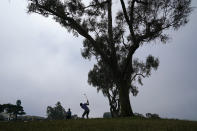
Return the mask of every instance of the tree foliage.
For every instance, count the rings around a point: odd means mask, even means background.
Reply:
[[[133,115],[130,103],[129,95],[131,91],[135,95],[137,95],[137,86],[132,83],[136,81],[142,85],[142,77],[149,77],[152,69],[157,69],[159,63],[158,59],[151,56],[147,57],[146,62],[141,62],[138,60],[133,58],[133,55],[139,47],[152,42],[153,41],[166,43],[169,37],[166,31],[170,29],[177,30],[188,22],[188,16],[192,10],[191,5],[191,0],[119,0],[118,7],[120,4],[120,8],[115,10],[113,4],[114,4],[112,0],[89,0],[87,4],[87,1],[83,0],[29,0],[28,11],[29,13],[34,12],[42,15],[46,17],[51,16],[70,32],[71,32],[76,36],[80,35],[84,37],[82,55],[85,59],[91,59],[93,55],[97,61],[93,68],[90,72],[88,82],[104,92],[104,95],[109,95],[109,91],[113,94],[112,98],[108,97],[110,102],[115,100],[112,100],[118,96],[118,101],[112,103],[109,105],[117,105],[115,110],[120,110],[121,116],[129,116]]]
[[[110,106],[110,109],[112,117],[116,117],[120,115],[120,108],[119,91],[117,87],[116,86],[115,82],[111,79],[112,77],[109,69],[100,63],[96,64],[98,65],[94,65],[93,69],[89,72],[88,77],[88,83],[94,86],[95,87],[97,87],[97,91],[102,91],[103,95],[108,98]],[[152,69],[156,70],[157,69],[159,65],[159,61],[158,58],[154,58],[154,57],[150,55],[146,58],[146,62],[140,61],[137,59],[136,58],[133,62],[133,66],[134,72],[132,77],[131,80],[130,92],[134,95],[132,96],[137,96],[138,92],[138,86],[136,85],[143,85],[142,80],[142,78],[148,77],[151,75],[151,71]]]
[[[4,109],[3,105],[0,104],[0,113],[4,111]]]
[[[21,100],[17,100],[16,103],[16,105],[10,104],[11,103],[0,105],[0,112],[7,111],[5,112],[9,114],[9,116],[13,115],[15,120],[17,120],[17,116],[19,115],[23,115],[27,113],[24,112],[22,105],[21,107]]]
[[[65,118],[66,116],[66,112],[64,108],[62,106],[60,102],[57,102],[55,106],[55,107],[48,106],[47,109],[47,113],[48,119],[56,119],[60,120]]]
[[[19,115],[23,115],[27,113],[24,112],[22,105],[21,107],[21,100],[17,100],[16,102],[15,109],[13,113],[15,116],[16,121],[17,119],[18,114]]]

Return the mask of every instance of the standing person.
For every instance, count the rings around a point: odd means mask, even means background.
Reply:
[[[82,118],[84,118],[85,114],[88,120],[89,117],[88,116],[90,111],[87,105],[89,105],[89,101],[87,99],[87,103],[82,104],[84,103],[80,103],[81,108],[84,109],[84,113],[82,114]]]
[[[70,109],[70,107],[66,113],[66,119],[71,119],[71,114],[72,114]]]

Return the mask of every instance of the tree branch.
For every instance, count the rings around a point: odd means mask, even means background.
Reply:
[[[134,9],[135,1],[137,0],[132,0],[131,4],[130,15],[130,19],[131,27],[133,24],[133,17]]]
[[[112,50],[114,51],[113,38],[113,34],[112,27],[113,29],[112,24],[112,9],[111,8],[112,4],[112,0],[108,0],[108,36],[110,41],[109,42]]]
[[[140,73],[136,73],[138,74],[135,74],[131,80],[132,82],[134,80],[136,76],[142,76],[144,78],[146,77],[142,74]]]
[[[112,58],[111,56],[112,62],[112,63],[116,71],[119,70],[119,69],[117,61],[117,56],[114,42],[113,37],[113,32],[112,17],[112,0],[108,0],[108,5],[107,3],[108,9],[108,32],[109,42],[111,50],[111,54]]]
[[[136,43],[131,46],[130,45],[129,52],[126,58],[125,62],[124,66],[125,65],[122,71],[122,77],[127,76],[129,76],[126,74],[130,74],[133,70],[132,65],[132,57],[135,52],[138,48],[139,46],[139,42],[136,42]]]
[[[94,27],[94,31],[99,38],[99,33],[97,32],[95,28]],[[92,27],[94,26],[91,21],[92,20],[88,19],[89,22]]]
[[[138,3],[140,3],[146,5],[149,3],[147,2],[146,2],[139,0],[134,0]]]
[[[134,10],[135,0],[132,1],[130,16],[131,18],[130,20],[127,14],[127,11],[125,5],[124,0],[120,0],[124,16],[129,27],[130,33],[131,33],[132,41],[133,44],[130,46],[129,51],[125,60],[125,66],[123,68],[122,73],[122,77],[127,76],[129,75],[125,75],[125,73],[128,74],[126,73],[130,74],[130,71],[131,73],[133,69],[132,68],[132,57],[134,53],[139,46],[139,42],[137,40],[136,42],[136,37],[134,33],[133,26],[133,14]]]
[[[151,38],[155,36],[153,35],[159,35],[159,31],[160,33],[161,31],[166,29],[172,26],[173,22],[172,24],[167,25],[164,27],[157,29],[154,31],[150,31],[150,28],[147,28],[147,30],[146,34],[145,34],[141,36],[139,36],[138,41],[140,42],[148,38]]]
[[[110,61],[104,53],[100,48],[99,44],[103,44],[102,43],[98,43],[89,35],[87,31],[72,18],[69,17],[62,13],[61,14],[52,10],[51,9],[41,5],[38,2],[38,0],[35,0],[36,4],[36,6],[47,11],[55,16],[56,16],[64,20],[64,21],[68,21],[70,23],[69,25],[72,29],[76,30],[79,34],[88,39],[92,44],[95,49],[96,52],[98,52],[98,55],[99,53],[105,62],[106,63],[110,63]]]
[[[100,3],[98,2],[95,4],[91,4],[83,8],[84,10],[91,7],[102,6],[103,6],[103,5],[108,3],[108,0],[104,1]]]
[[[120,0],[123,12],[125,19],[129,27],[129,28],[132,38],[134,44],[136,40],[135,39],[135,35],[133,30],[132,23],[127,14],[126,6],[125,5],[124,0]],[[134,3],[133,3],[134,1],[135,3],[135,0],[133,0],[133,2],[132,2],[134,7]],[[133,21],[133,20],[132,19],[132,21]]]

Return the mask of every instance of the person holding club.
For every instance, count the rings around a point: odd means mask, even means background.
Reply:
[[[86,97],[87,101],[87,103],[80,103],[80,107],[84,110],[84,114],[83,112],[82,117],[83,119],[86,114],[86,116],[87,120],[89,117],[88,116],[90,111],[88,107],[89,103],[88,99],[87,98],[86,94],[83,95]]]

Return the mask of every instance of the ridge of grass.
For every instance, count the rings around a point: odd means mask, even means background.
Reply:
[[[92,119],[84,120],[86,119],[72,120],[56,120],[46,121],[48,120],[42,121],[22,122],[23,121],[13,122],[0,122],[0,131],[197,131],[197,121],[174,120],[164,119],[143,119],[123,118],[103,119],[99,118],[101,119]]]

